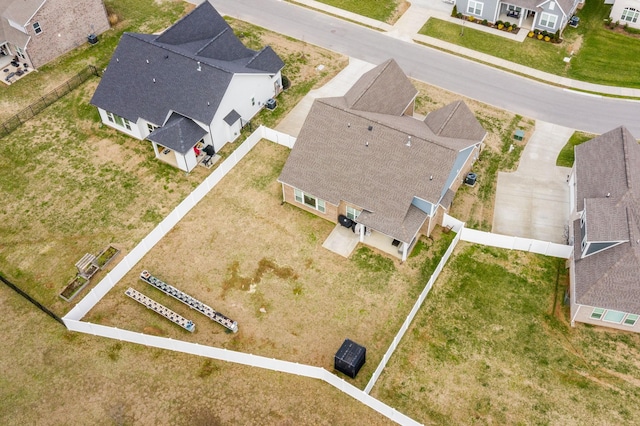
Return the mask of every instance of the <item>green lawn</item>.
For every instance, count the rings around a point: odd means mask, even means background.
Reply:
[[[371,394],[418,421],[429,424],[631,424],[640,417],[640,409],[636,402],[640,395],[637,379],[640,375],[640,365],[634,361],[640,356],[640,335],[582,325],[572,329],[568,322],[568,308],[561,303],[567,280],[564,260],[525,253],[460,243],[381,377]]]
[[[419,33],[446,41],[496,57],[555,74],[562,74],[566,65],[562,60],[567,54],[565,45],[548,43],[528,38],[522,43],[503,38],[497,35],[490,34],[474,29],[477,24],[465,23],[463,35],[461,35],[462,26],[431,17]]]
[[[318,0],[319,2],[355,13],[364,16],[384,22],[389,22],[394,17],[394,13],[400,1],[396,0]]]
[[[473,30],[474,24],[465,24],[464,36],[460,36],[460,26],[452,23],[431,18],[420,33],[488,54],[499,58],[558,75],[592,83],[623,87],[640,88],[640,79],[638,79],[638,57],[640,57],[640,39],[612,31],[603,24],[605,18],[609,16],[610,6],[600,1],[587,1],[585,5],[577,14],[581,19],[578,28],[567,27],[563,34],[564,42],[559,45],[528,39],[521,43]],[[562,61],[573,49],[577,50],[568,66]]]
[[[574,151],[574,147],[595,137],[596,135],[575,131],[565,146],[563,147],[558,156],[556,164],[557,166],[566,167],[573,167],[574,162],[575,158]]]

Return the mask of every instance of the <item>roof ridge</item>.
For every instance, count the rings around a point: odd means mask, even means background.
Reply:
[[[138,37],[133,37],[136,39],[143,42],[150,44],[155,47],[169,51],[175,54],[194,61],[199,62],[203,64],[227,73],[231,73],[233,72],[218,65],[212,64],[208,62],[203,60],[201,61],[198,57],[189,55],[185,53],[178,50],[173,49],[172,46],[180,46],[178,45],[173,45],[157,42],[155,38],[152,40],[146,40],[142,38]],[[134,36],[137,35],[145,35],[147,34],[133,33],[125,33],[122,35],[130,35]],[[202,57],[202,58],[213,59],[213,58]]]
[[[448,125],[449,122],[452,118],[454,114],[455,114],[461,103],[461,102],[462,101],[458,100],[454,102],[454,106],[452,110],[445,119],[442,124],[439,128],[437,134],[439,135],[442,130],[444,130],[444,127]]]
[[[623,150],[625,169],[625,176],[627,183],[627,187],[630,191],[632,188],[631,181],[632,183],[631,172],[631,168],[629,154],[629,143],[627,135],[622,126],[619,128],[621,133],[623,146]],[[634,143],[638,143],[634,139]]]
[[[375,67],[371,70],[369,71],[372,71],[380,66],[380,70],[377,74],[362,91],[352,103],[352,105],[355,105],[368,91],[391,63],[392,59],[389,59],[384,63],[377,67]]]
[[[342,108],[336,105],[330,104],[332,103],[322,102],[324,98],[319,98],[317,100],[330,107],[344,111],[347,113],[357,116],[366,120],[374,121],[376,123],[387,128],[410,135],[441,147],[455,152],[459,151],[438,141],[434,140],[418,135],[413,132],[410,133],[403,129],[398,128],[371,118],[357,114],[356,111],[361,112],[360,110],[349,108]],[[429,127],[423,121],[415,119],[414,117],[409,117],[419,122],[424,123],[427,129]],[[399,119],[405,116],[400,116]],[[393,117],[397,117],[392,115],[391,115]]]

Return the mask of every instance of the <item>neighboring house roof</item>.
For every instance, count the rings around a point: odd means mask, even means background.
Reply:
[[[566,16],[570,13],[573,6],[574,6],[575,2],[574,0],[545,0],[538,3],[538,7],[543,8],[544,4],[545,5],[551,1],[553,1],[560,7],[560,11],[562,15]],[[555,12],[557,10],[546,10],[547,13],[551,12]],[[544,9],[548,9],[548,5],[547,7]]]
[[[0,16],[10,19],[21,25],[25,25],[29,20],[42,6],[47,0],[0,0]]]
[[[244,47],[227,23],[207,1],[203,3],[159,36],[131,33],[124,33],[91,101],[95,106],[114,113],[135,123],[139,117],[161,126],[167,118],[171,110],[205,124],[210,124],[234,74],[275,74],[285,65],[269,46],[257,52]]]
[[[20,26],[24,27],[32,16],[42,7],[46,0],[0,0],[0,42],[8,41],[21,47],[24,48],[29,40],[30,36],[10,25],[9,20],[13,21]]]
[[[464,102],[459,100],[428,114],[424,121],[435,134],[444,137],[478,141],[483,139],[486,135],[486,131],[475,118],[472,112]]]
[[[640,146],[627,129],[620,127],[595,138],[575,148],[575,163],[577,210],[586,212],[587,239],[591,242],[603,242],[624,241],[623,243],[585,257],[581,257],[580,225],[579,220],[574,223],[575,237],[575,282],[576,302],[580,304],[640,314],[640,221]]]
[[[363,85],[377,93],[389,82],[398,79],[408,80],[397,64],[386,62],[364,75],[363,79],[371,84],[364,85],[360,80],[353,86],[359,90],[349,91],[344,97],[319,99],[315,100],[280,176],[278,180],[336,205],[344,200],[363,209],[358,222],[409,244],[428,215],[411,205],[415,196],[437,205],[440,199],[459,151],[480,142],[482,138],[473,141],[442,137],[435,134],[426,123],[409,116],[401,115],[416,94],[405,89],[385,91],[388,102],[379,105],[389,105],[389,111],[372,112],[355,109],[349,106],[362,106],[368,109],[373,105],[367,102],[358,103],[365,99],[374,99],[365,93],[358,93]]]
[[[204,129],[190,119],[174,112],[167,121],[165,125],[155,130],[146,138],[150,140],[184,155],[198,143],[207,133]]]

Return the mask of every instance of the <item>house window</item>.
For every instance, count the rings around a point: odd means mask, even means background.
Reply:
[[[483,4],[484,3],[471,0],[468,4],[467,12],[471,14],[478,15],[478,16],[482,15],[483,5]]]
[[[118,125],[118,126],[126,128],[127,130],[131,130],[131,126],[129,121],[128,120],[117,115],[107,111],[106,114],[109,121]]]
[[[593,313],[592,311],[591,318],[594,319],[598,319],[598,320],[602,319],[602,317],[604,313],[605,310],[602,308],[594,308]]]
[[[557,17],[556,15],[552,15],[548,13],[544,12],[541,13],[540,25],[549,28],[554,29],[556,25]]]
[[[636,323],[639,317],[639,315],[632,314],[628,314],[623,323],[625,325],[630,326],[634,326]]]
[[[252,97],[251,100],[251,105],[254,106],[255,106],[255,97]]]
[[[621,17],[621,20],[624,21],[636,23],[638,19],[640,12],[633,8],[628,7],[623,10]]]
[[[151,133],[156,129],[159,127],[157,126],[156,126],[150,123],[147,123],[147,127],[150,134]]]
[[[22,48],[16,46],[16,54],[23,59],[25,59],[25,57],[24,52]]]
[[[312,208],[317,210],[322,213],[325,213],[326,209],[325,205],[325,201],[305,193],[298,189],[294,189],[295,199],[298,202]]]
[[[555,10],[555,2],[551,1],[549,4],[549,9],[551,10]]]
[[[39,23],[40,22],[36,22],[34,23],[33,24],[33,28],[36,35],[41,33],[42,31],[42,29]]]
[[[355,221],[361,212],[361,211],[349,206],[347,206],[346,209],[346,214],[347,218],[351,219],[351,220]]]
[[[612,310],[608,310],[603,317],[603,321],[604,321],[621,324],[626,313]]]

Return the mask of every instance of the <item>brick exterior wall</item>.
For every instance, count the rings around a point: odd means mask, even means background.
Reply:
[[[338,207],[325,201],[325,208],[326,212],[322,213],[314,208],[311,208],[302,203],[297,202],[295,199],[294,188],[288,185],[283,184],[283,191],[284,201],[288,203],[332,222],[337,224],[338,212]]]
[[[110,27],[105,7],[102,0],[47,0],[26,25],[26,29],[31,38],[27,45],[26,52],[32,67],[38,68],[65,53],[87,42],[87,36],[92,33],[100,34],[109,29]],[[33,26],[35,22],[39,23],[42,30],[40,34],[35,34]]]

